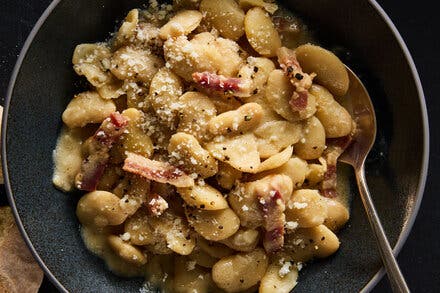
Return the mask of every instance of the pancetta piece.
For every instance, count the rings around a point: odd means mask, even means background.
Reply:
[[[304,73],[297,59],[294,51],[285,47],[281,47],[277,52],[278,60],[280,66],[288,77],[295,88],[295,90],[289,103],[293,111],[299,112],[306,109],[308,102],[308,89],[312,86],[313,80],[316,75],[315,73],[308,74]]]
[[[284,232],[285,217],[284,213],[285,209],[285,203],[280,192],[277,190],[272,190],[268,193],[262,194],[258,194],[263,213],[263,224],[265,231],[263,241],[263,245],[267,253],[273,253],[280,250],[284,244]]]
[[[329,198],[334,198],[338,196],[336,188],[337,184],[337,163],[338,159],[342,154],[350,145],[353,139],[353,134],[350,135],[338,138],[328,138],[326,141],[327,148],[324,153],[323,156],[326,161],[327,165],[327,170],[324,175],[324,180],[322,181],[320,190],[322,195]]]
[[[152,193],[148,195],[147,203],[146,203],[148,211],[149,211],[151,215],[155,216],[159,216],[163,214],[166,209],[168,209],[169,206],[167,202],[164,198],[159,195],[155,193]]]
[[[291,107],[292,111],[296,112],[300,112],[305,110],[307,108],[308,104],[308,93],[307,91],[303,91],[301,92],[294,92],[292,97],[290,101],[289,100],[289,104]]]
[[[192,74],[194,82],[195,82],[202,87],[210,91],[228,93],[238,97],[246,97],[250,96],[252,81],[241,78],[234,78],[216,74],[208,72],[196,72]]]
[[[289,77],[297,92],[307,91],[311,87],[313,80],[316,75],[315,73],[308,74],[303,71],[297,59],[296,55],[294,51],[285,47],[281,47],[277,52],[278,60],[280,67],[284,70],[285,74]]]
[[[107,165],[110,156],[109,152],[113,146],[124,132],[129,120],[119,113],[114,111],[109,117],[104,120],[99,128],[95,133],[88,141],[89,145],[88,147],[89,153],[82,163],[80,171],[76,176],[75,180],[75,184],[78,189],[86,191],[92,191],[96,190],[97,185]]]
[[[129,152],[127,152],[127,157],[124,162],[123,170],[140,176],[153,181],[161,183],[167,183],[173,185],[177,187],[190,187],[194,186],[194,179],[178,168],[173,166],[168,163],[159,161],[151,160],[145,157]]]

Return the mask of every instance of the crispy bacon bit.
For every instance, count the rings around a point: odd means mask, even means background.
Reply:
[[[308,102],[308,93],[307,91],[303,91],[301,92],[294,92],[294,93],[290,101],[289,100],[289,104],[294,112],[299,112],[303,111],[307,108]]]
[[[195,71],[192,76],[194,81],[199,84],[207,88],[217,91],[229,92],[230,91],[234,92],[240,90],[240,86],[239,85],[241,80],[238,78],[228,78],[222,75],[218,75],[213,73],[208,72],[204,72],[200,73]]]
[[[297,92],[307,91],[311,87],[313,80],[316,75],[315,73],[308,74],[303,71],[297,59],[295,51],[292,50],[285,47],[281,47],[277,52],[278,60],[280,66],[284,71],[287,76],[291,79],[291,82],[294,86]]]
[[[155,161],[133,153],[127,152],[127,157],[125,160],[123,168],[124,171],[139,175],[150,180],[155,181],[161,183],[167,183],[173,185],[177,187],[189,187],[194,186],[194,179],[189,176],[184,172],[168,163],[165,162]]]
[[[294,51],[285,47],[281,47],[277,52],[278,58],[278,62],[280,63],[280,67],[284,70],[285,74],[289,77],[291,82],[295,88],[295,90],[289,103],[291,107],[293,112],[299,112],[303,111],[307,108],[308,102],[308,89],[312,86],[313,80],[316,75],[315,73],[308,74],[304,73],[297,59]]]
[[[236,96],[242,97],[249,96],[249,87],[250,87],[249,83],[244,80],[240,78],[236,78],[226,77],[222,75],[218,75],[214,73],[206,72],[196,72],[192,74],[192,76],[194,81],[201,86],[209,90],[217,92],[230,93]]]
[[[109,117],[112,123],[117,127],[121,128],[127,126],[128,122],[127,118],[122,115],[118,112],[115,112],[109,115],[111,116]]]
[[[109,158],[109,154],[93,154],[88,157],[82,164],[80,173],[77,174],[76,178],[76,187],[80,190],[88,191],[90,192],[96,190],[98,183],[104,172]]]
[[[168,209],[169,206],[166,200],[158,194],[153,193],[148,196],[147,205],[147,207],[150,213],[154,216],[158,216],[162,215],[165,210]]]
[[[337,196],[336,186],[337,180],[336,164],[334,165],[329,165],[329,162],[327,162],[327,170],[324,175],[324,179],[321,184],[321,187],[323,196],[330,198],[333,198]]]
[[[325,189],[321,190],[322,197],[323,196],[329,198],[336,198],[338,195],[338,193],[336,189],[334,188],[327,188],[329,189]]]
[[[284,229],[285,217],[284,213],[285,209],[285,203],[280,192],[277,190],[273,190],[268,193],[258,195],[262,208],[265,233],[263,241],[263,245],[265,249],[268,253],[273,253],[280,250],[284,244]]]
[[[81,165],[81,169],[75,179],[75,184],[78,189],[86,191],[95,191],[99,181],[103,174],[110,156],[109,151],[118,140],[123,133],[129,121],[124,116],[117,112],[111,114],[108,118],[104,120],[99,128],[92,137],[88,139],[89,147],[90,152]]]
[[[353,139],[353,134],[339,138],[335,138],[327,139],[326,142],[327,148],[324,153],[323,156],[326,161],[327,165],[327,170],[324,175],[324,180],[322,181],[320,190],[322,195],[329,198],[334,198],[338,196],[336,188],[337,182],[337,163],[338,159],[342,154],[350,145]]]
[[[279,48],[277,53],[278,59],[280,66],[284,71],[287,76],[293,79],[295,75],[299,73],[299,74],[304,75],[304,74],[300,65],[296,57],[296,53],[292,50],[285,47],[280,47],[282,48]]]

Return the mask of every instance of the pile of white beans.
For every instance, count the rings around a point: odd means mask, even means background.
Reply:
[[[344,65],[334,54],[316,45],[306,44],[291,46],[302,31],[294,31],[293,41],[284,39],[279,26],[273,20],[278,7],[276,3],[259,0],[179,0],[171,7],[155,3],[146,11],[132,9],[111,42],[77,45],[72,60],[76,74],[86,77],[91,89],[74,96],[61,117],[65,125],[54,154],[55,165],[54,184],[65,192],[75,189],[75,179],[87,154],[94,153],[87,139],[108,116],[118,111],[129,121],[125,132],[109,152],[109,158],[96,190],[83,195],[77,206],[77,216],[83,227],[83,236],[87,246],[104,259],[112,270],[119,274],[130,276],[147,276],[148,280],[169,291],[178,292],[288,292],[293,289],[302,263],[314,258],[326,258],[338,250],[340,244],[335,232],[345,224],[349,217],[348,208],[336,199],[323,197],[319,189],[328,169],[326,158],[326,139],[343,137],[352,134],[353,122],[349,113],[334,98],[343,98],[349,87],[348,76]],[[174,186],[172,182],[163,183],[124,171],[123,166],[129,152],[154,161],[165,162],[181,170],[193,179],[191,186]],[[291,100],[297,90],[276,57],[281,47],[289,45],[305,75],[316,73],[313,83],[307,89],[307,104],[302,111],[292,110]],[[235,78],[241,90],[221,92],[208,82],[208,86],[196,82],[193,73],[208,72],[225,79],[226,84]],[[275,251],[269,251],[266,246],[272,220],[276,220],[282,243]],[[163,200],[160,212],[151,213],[156,198]],[[280,196],[274,203],[268,202],[275,191]],[[276,213],[276,219],[268,217],[271,212]],[[301,30],[299,21],[296,29]]]

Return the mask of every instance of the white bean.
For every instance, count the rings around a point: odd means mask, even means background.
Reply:
[[[200,10],[205,16],[207,22],[218,30],[221,36],[233,40],[238,40],[244,33],[244,29],[243,24],[245,16],[243,10],[239,6],[236,1],[232,0],[218,0],[214,1],[210,0],[202,0],[200,6]]]
[[[193,206],[199,208],[203,210],[219,210],[223,209],[228,208],[228,204],[226,200],[223,196],[218,190],[207,184],[201,185],[196,185],[189,188],[178,188],[177,190],[178,192],[188,205]]]
[[[303,130],[304,135],[302,139],[295,145],[295,153],[301,158],[305,160],[318,159],[321,155],[325,148],[325,142],[326,138],[325,134],[325,130],[319,119],[313,116],[304,123]]]
[[[183,169],[189,173],[195,173],[204,178],[210,177],[216,174],[218,170],[217,162],[211,154],[201,146],[195,137],[186,133],[178,132],[171,137],[168,147],[168,152],[173,156],[174,156],[178,163]]]
[[[175,16],[170,19],[168,23],[163,26],[160,30],[160,37],[165,40],[171,37],[175,37],[183,35],[187,35],[189,34],[198,27],[202,19],[202,13],[196,10],[185,10],[178,12]]]
[[[247,253],[242,253],[223,258],[214,265],[212,269],[212,277],[217,286],[228,292],[237,292],[245,290],[257,284],[264,275],[268,266],[268,258],[262,249],[256,249]]]
[[[101,123],[112,113],[116,111],[115,103],[111,100],[106,100],[102,99],[98,93],[89,91],[78,94],[74,97],[70,102],[64,111],[62,115],[63,122],[70,128],[83,127],[90,123]]]
[[[258,7],[254,7],[247,12],[244,21],[244,25],[247,38],[252,47],[256,51],[261,55],[268,57],[272,57],[276,56],[276,52],[281,46],[281,41],[278,33],[269,15],[262,8]]]

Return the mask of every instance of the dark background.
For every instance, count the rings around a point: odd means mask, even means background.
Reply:
[[[403,0],[378,0],[395,24],[402,35],[414,59],[421,78],[425,93],[430,120],[430,133],[431,137],[429,173],[423,201],[413,229],[398,258],[404,275],[405,275],[412,292],[440,292],[440,200],[437,200],[437,192],[440,188],[440,131],[436,128],[440,123],[440,98],[435,95],[440,92],[440,26],[437,22],[439,18],[436,5],[437,1],[431,0],[421,0],[415,1]],[[33,26],[51,0],[0,0],[0,100],[2,105],[5,97],[10,75],[20,50]],[[386,278],[384,278],[372,292],[391,292]],[[56,292],[55,288],[45,279],[40,292]],[[4,191],[0,189],[0,205],[7,204]],[[367,1],[365,0],[352,0],[356,1]]]

